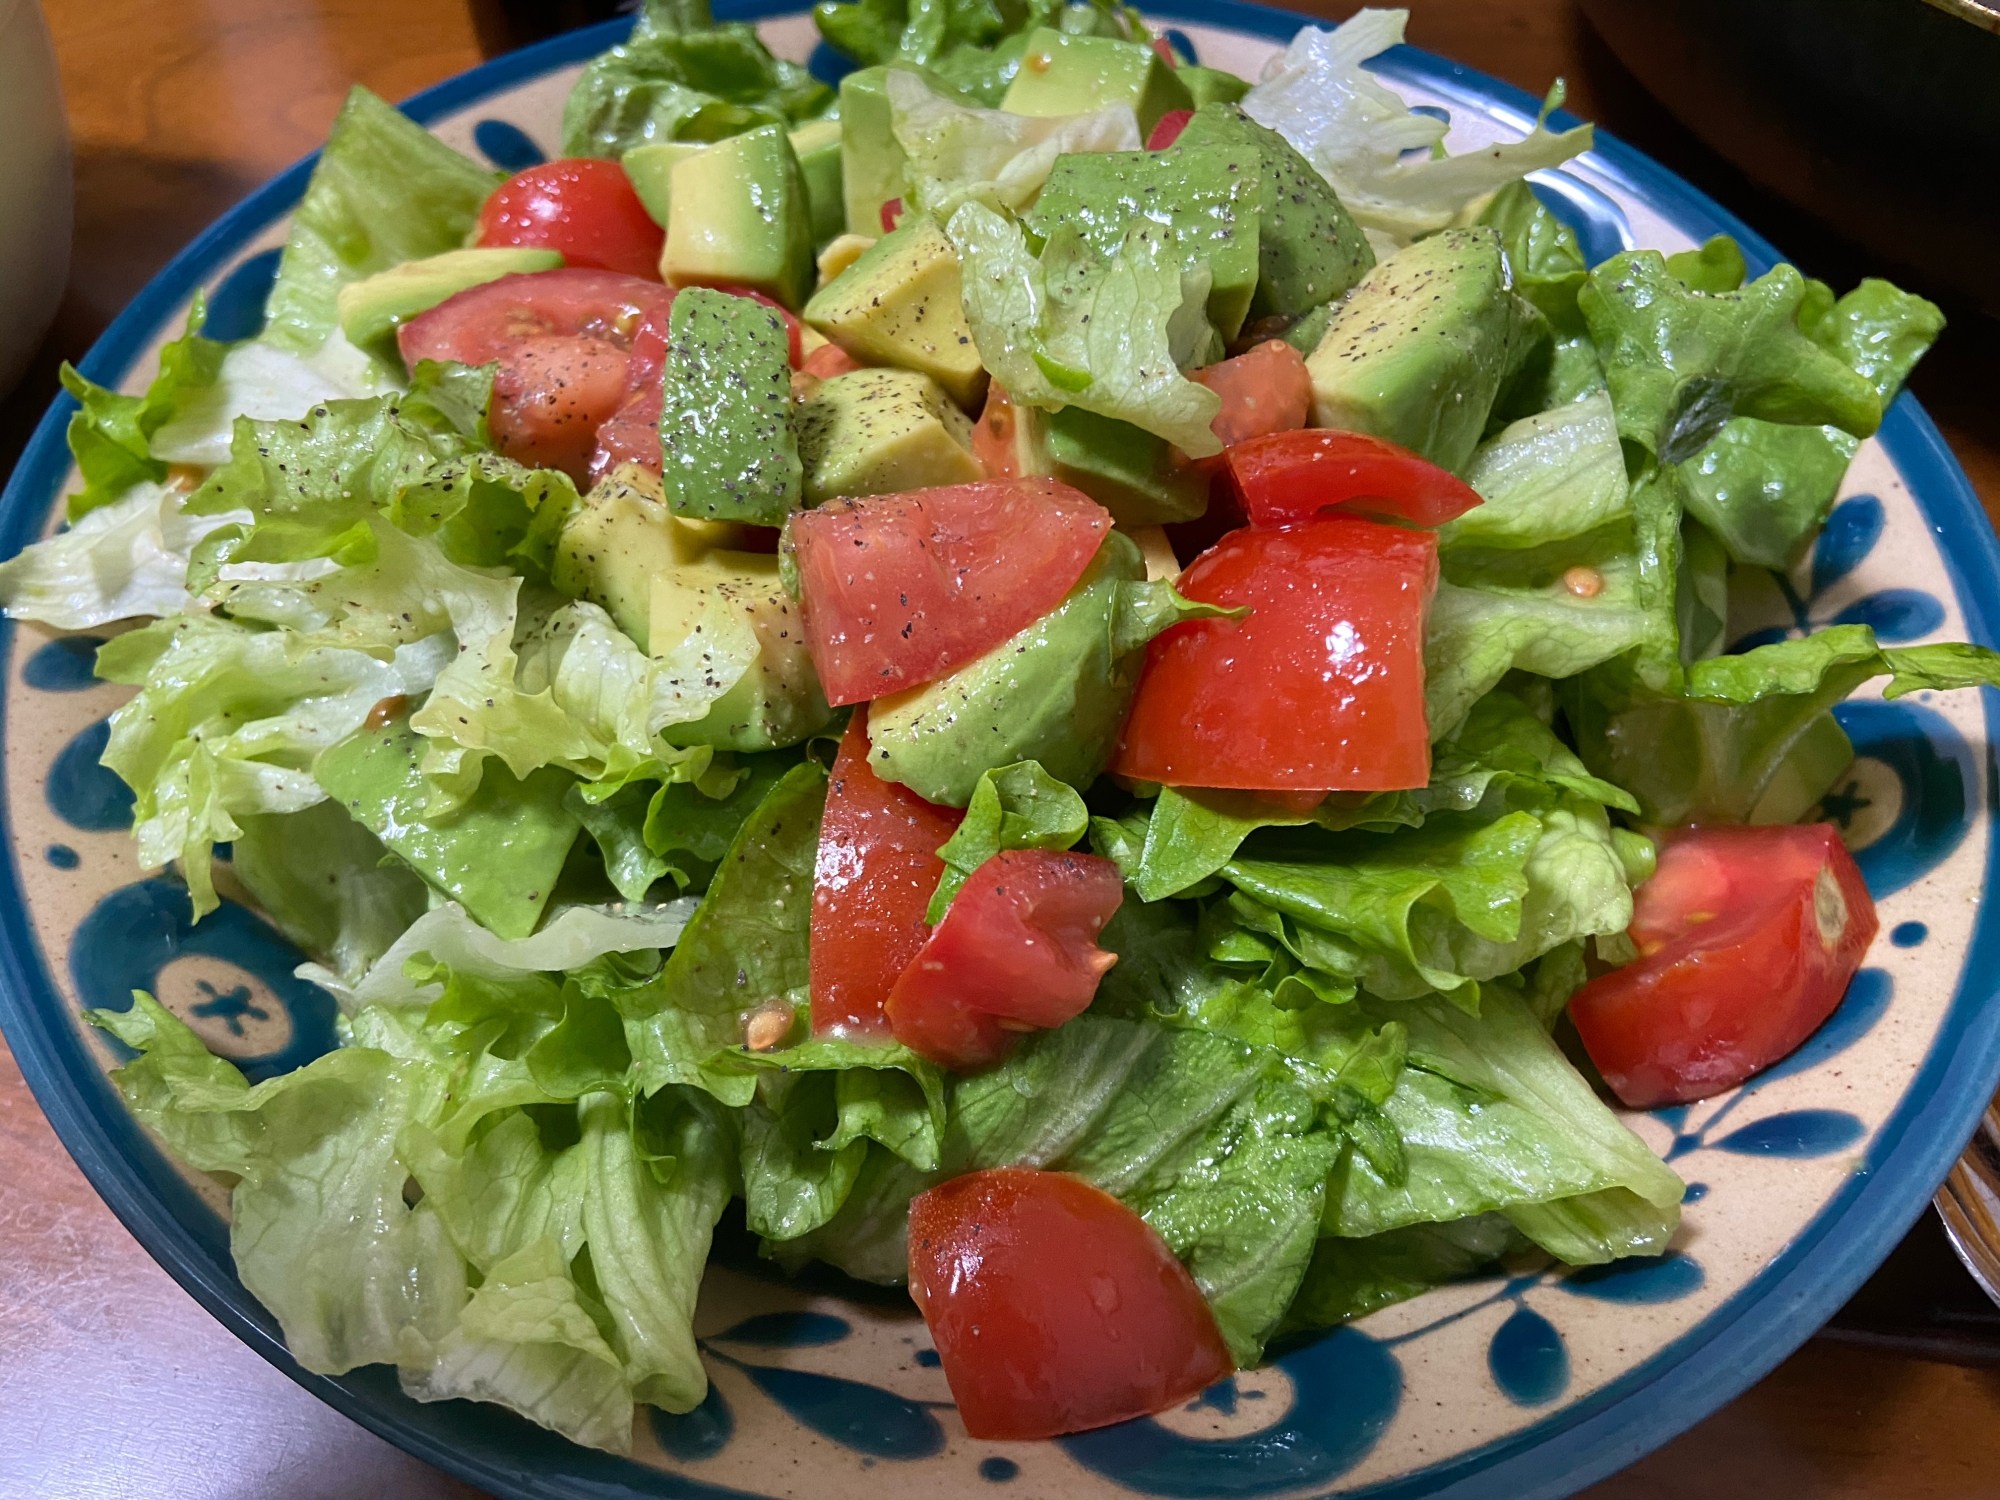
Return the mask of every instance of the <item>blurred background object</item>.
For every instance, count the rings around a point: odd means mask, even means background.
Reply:
[[[2000,315],[2000,281],[1993,274],[2000,219],[2000,3],[1970,0],[1580,0],[1581,8],[1618,60],[1688,129],[1755,181],[1862,247],[1885,274],[1948,289],[1992,315]]]
[[[636,0],[468,0],[468,7],[481,52],[489,58],[566,31],[606,20],[617,14],[637,10]]]
[[[71,245],[73,202],[69,139],[55,57],[38,0],[0,0],[0,397],[14,388],[54,317],[66,283]]]

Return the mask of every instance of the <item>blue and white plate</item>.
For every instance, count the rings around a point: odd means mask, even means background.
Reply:
[[[148,987],[255,1079],[296,1066],[332,1044],[332,1000],[290,974],[300,956],[246,907],[230,904],[194,928],[180,887],[134,868],[124,831],[132,803],[97,758],[121,690],[91,678],[92,641],[4,629],[5,862],[0,874],[0,1021],[30,1083],[71,1153],[131,1231],[218,1318],[303,1385],[388,1439],[503,1496],[571,1500],[642,1496],[891,1500],[943,1494],[1200,1497],[1562,1495],[1625,1464],[1714,1410],[1780,1361],[1855,1289],[1921,1211],[1978,1119],[2000,1073],[2000,918],[1980,912],[1992,875],[1993,700],[1972,694],[1857,699],[1840,712],[1861,756],[1823,811],[1846,828],[1882,910],[1882,934],[1838,1015],[1801,1052],[1735,1095],[1631,1118],[1692,1185],[1683,1232],[1667,1257],[1588,1273],[1500,1275],[1442,1290],[1320,1337],[1164,1416],[1050,1444],[987,1444],[966,1438],[921,1321],[905,1300],[771,1278],[750,1262],[710,1268],[697,1321],[713,1383],[709,1402],[688,1417],[641,1415],[632,1460],[579,1449],[493,1408],[406,1401],[386,1368],[334,1380],[302,1374],[231,1268],[221,1187],[180,1170],[131,1122],[105,1076],[113,1058],[78,1013]],[[1734,637],[1767,639],[1834,622],[1867,622],[1888,642],[1960,638],[2000,644],[2000,551],[1965,478],[1921,409],[1905,395],[1858,457],[1818,550],[1795,577],[1740,576]],[[83,365],[93,380],[138,391],[198,288],[208,289],[212,336],[252,334],[310,161],[279,176],[199,238],[114,323]],[[1598,149],[1535,181],[1596,260],[1629,245],[1681,249],[1728,231],[1760,272],[1777,252],[1719,206],[1622,144],[1600,137]],[[405,108],[458,148],[517,170],[555,144],[563,99],[581,61],[619,39],[616,25],[575,34],[496,61],[417,96]],[[1453,151],[1531,128],[1534,99],[1441,59],[1404,47],[1381,59],[1379,73],[1414,101],[1449,112]],[[0,556],[54,528],[68,487],[67,397],[52,408],[0,503]],[[1300,21],[1275,10],[1220,1],[1164,6],[1201,58],[1252,77]],[[796,13],[762,21],[774,49],[801,60],[815,53],[811,21]]]

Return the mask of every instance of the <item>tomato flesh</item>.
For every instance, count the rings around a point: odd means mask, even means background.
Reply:
[[[1211,1311],[1184,1266],[1141,1216],[1097,1188],[1067,1174],[1006,1167],[960,1175],[915,1198],[909,1210],[909,1281],[969,1436],[989,1440],[1045,1438],[1099,1427],[1177,1406],[1230,1374],[1234,1366]]]
[[[1123,881],[1116,864],[1097,856],[1037,849],[1002,851],[980,865],[956,895],[941,922],[896,981],[886,1011],[896,1039],[943,1066],[966,1072],[1000,1060],[1021,1031],[1057,1027],[1087,1008],[1104,974],[1117,958],[1095,940],[1122,901]]]
[[[1304,428],[1310,414],[1311,385],[1306,363],[1297,350],[1283,340],[1269,340],[1218,364],[1190,371],[1187,378],[1214,391],[1222,399],[1222,409],[1210,428],[1228,450],[1253,439]]]
[[[1001,643],[1055,606],[1082,574],[1113,526],[1109,512],[1079,492],[1050,478],[983,482],[838,501],[792,515],[787,532],[799,574],[806,643],[831,704],[858,703],[935,679]]]
[[[815,349],[799,366],[801,372],[819,379],[829,379],[867,367],[838,345],[828,342]]]
[[[1641,955],[1636,962],[1592,980],[1570,1000],[1570,1015],[1590,1057],[1621,1100],[1635,1109],[1702,1099],[1739,1084],[1799,1047],[1836,1010],[1878,929],[1877,914],[1860,872],[1831,824],[1697,829],[1675,835],[1662,849],[1657,872],[1638,890],[1630,934]]]
[[[1145,149],[1152,151],[1164,150],[1175,143],[1192,118],[1193,112],[1189,110],[1175,110],[1162,113],[1145,142]],[[1156,39],[1155,49],[1162,51],[1162,55],[1170,54],[1172,49]],[[1169,66],[1177,66],[1177,61],[1170,59]]]
[[[1423,624],[1438,572],[1435,534],[1334,515],[1276,531],[1246,528],[1230,532],[1182,573],[1175,586],[1190,599],[1252,610],[1247,619],[1187,621],[1156,637],[1112,767],[1124,776],[1171,785],[1272,791],[1383,790],[1423,787],[1430,776],[1429,736],[1424,701]]]
[[[983,409],[973,429],[972,448],[990,479],[1019,477],[1019,463],[1016,442],[1018,414],[1005,390],[996,382],[990,382]]]
[[[599,269],[656,280],[665,233],[647,212],[622,167],[615,161],[588,158],[559,160],[531,167],[510,178],[489,196],[479,215],[477,243],[481,246],[549,248],[560,252],[568,266]]]
[[[883,1010],[896,980],[921,949],[931,930],[925,920],[929,901],[946,869],[936,852],[956,830],[963,813],[926,802],[901,785],[878,778],[869,766],[866,714],[857,711],[845,733],[831,773],[815,868],[810,948],[810,986],[813,1033],[878,1038],[890,1030]]]
[[[1331,507],[1435,528],[1481,503],[1479,494],[1457,477],[1398,445],[1368,434],[1312,428],[1253,436],[1225,453],[1227,484],[1250,525],[1272,527],[1307,519]]]

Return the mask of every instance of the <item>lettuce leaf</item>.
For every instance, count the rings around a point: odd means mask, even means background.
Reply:
[[[1067,226],[1046,242],[1039,260],[1030,253],[1021,227],[978,202],[968,202],[954,213],[946,228],[962,258],[965,311],[983,361],[1016,402],[1053,409],[1072,405],[1133,424],[1176,445],[1191,457],[1211,456],[1222,448],[1209,426],[1221,408],[1218,396],[1181,375],[1181,364],[1199,362],[1204,340],[1216,338],[1205,316],[1207,273],[1184,274],[1169,236],[1134,232],[1109,260],[1098,259]]]
[[[262,339],[277,348],[304,357],[318,352],[338,325],[336,301],[340,287],[397,265],[462,247],[499,175],[461,155],[365,88],[356,85],[345,99],[297,208],[266,305],[267,323]]]
[[[1828,515],[1849,464],[1860,443],[1837,427],[1776,424],[1747,417],[1732,417],[1700,452],[1678,469],[1679,488],[1688,513],[1710,528],[1735,562],[1786,571],[1796,564]]]
[[[1505,1255],[1527,1248],[1529,1242],[1504,1214],[1490,1212],[1444,1222],[1420,1222],[1361,1238],[1330,1236],[1319,1239],[1305,1277],[1284,1321],[1283,1332],[1300,1332],[1333,1326],[1419,1295],[1439,1285],[1471,1275]]]
[[[1448,129],[1443,121],[1414,111],[1362,65],[1402,41],[1407,11],[1364,9],[1336,29],[1301,28],[1284,52],[1267,63],[1263,78],[1241,101],[1251,118],[1283,135],[1330,181],[1357,222],[1402,243],[1446,227],[1473,201],[1538,169],[1552,168],[1591,147],[1590,125],[1554,134],[1540,120],[1528,137],[1457,155],[1408,155],[1439,148]]]
[[[938,852],[947,867],[931,899],[925,921],[934,926],[941,921],[960,888],[984,862],[1003,850],[1035,848],[1060,850],[1072,848],[1087,832],[1089,817],[1083,798],[1070,786],[1048,775],[1037,761],[1026,761],[982,773],[958,829]]]
[[[240,817],[232,855],[232,871],[268,918],[302,950],[325,961],[344,979],[355,982],[425,913],[427,892],[422,881],[388,853],[380,841],[336,803],[325,801],[289,814],[247,814]]]
[[[0,606],[10,618],[32,620],[62,629],[79,630],[142,616],[164,617],[179,614],[195,603],[185,585],[191,557],[202,540],[220,528],[249,521],[247,510],[200,516],[188,514],[184,492],[144,478],[128,486],[119,498],[90,510],[69,528],[30,546],[0,566]]]
[[[1926,299],[1904,292],[1885,280],[1868,278],[1834,303],[1826,315],[1813,323],[1808,334],[1873,386],[1885,411],[1916,363],[1941,333],[1945,322],[1941,311]]]
[[[355,347],[336,329],[316,352],[304,357],[259,338],[229,348],[209,384],[186,391],[171,417],[151,435],[151,455],[167,463],[214,467],[229,461],[237,417],[272,422],[300,418],[322,402],[382,396],[404,386],[401,369],[390,370]]]
[[[1629,514],[1630,488],[1610,397],[1602,391],[1512,423],[1477,448],[1465,476],[1484,502],[1440,529],[1440,546],[1446,550],[1467,546],[1525,548],[1580,536]]]

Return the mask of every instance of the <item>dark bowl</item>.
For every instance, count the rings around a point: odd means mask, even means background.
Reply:
[[[1916,284],[1957,293],[1990,314],[2000,311],[2000,0],[1580,0],[1581,8],[1622,64],[1688,128],[1758,183],[1819,219]]]

